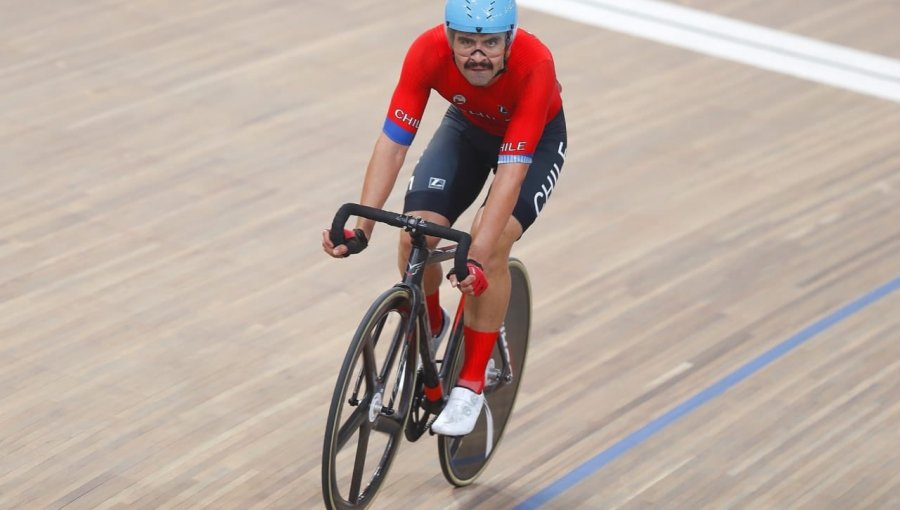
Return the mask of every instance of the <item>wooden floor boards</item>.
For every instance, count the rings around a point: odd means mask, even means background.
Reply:
[[[393,282],[395,233],[381,227],[365,255],[335,262],[320,253],[319,237],[339,204],[355,198],[407,45],[423,29],[439,22],[440,10],[429,2],[400,1],[384,16],[370,2],[96,1],[54,5],[0,1],[0,397],[0,508],[320,508],[321,440],[334,380],[356,322],[374,296]],[[511,508],[763,353],[900,275],[900,144],[900,105],[523,10],[521,22],[553,48],[563,91],[571,145],[562,176],[546,211],[514,250],[530,269],[535,299],[533,340],[516,413],[493,463],[474,486],[454,490],[442,479],[433,440],[404,445],[373,508]],[[709,508],[888,509],[900,506],[900,385],[900,295],[890,295],[851,315],[618,457],[542,508]],[[885,0],[803,1],[760,8],[755,1],[677,3],[898,59],[897,8]],[[388,207],[401,208],[401,187],[446,106],[434,96]],[[447,287],[441,296],[451,308],[455,293]]]

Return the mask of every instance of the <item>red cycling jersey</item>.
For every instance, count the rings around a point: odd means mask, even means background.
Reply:
[[[457,68],[443,25],[439,25],[421,34],[413,43],[405,58],[398,84],[394,92],[383,128],[385,134],[395,142],[409,146],[414,139],[432,89],[456,106],[474,125],[494,135],[503,137],[498,163],[531,163],[532,156],[546,124],[555,117],[562,107],[561,88],[557,80],[552,56],[548,48],[530,33],[518,28],[506,66],[506,71],[493,83],[485,88],[471,85]]]

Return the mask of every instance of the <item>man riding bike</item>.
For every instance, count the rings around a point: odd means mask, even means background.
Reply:
[[[432,89],[452,103],[416,166],[405,196],[404,213],[448,227],[477,199],[491,171],[495,174],[486,200],[478,210],[471,231],[473,240],[469,252],[469,275],[459,282],[452,273],[448,279],[467,296],[464,317],[465,358],[456,386],[451,390],[448,402],[432,426],[432,431],[453,437],[471,433],[482,408],[485,371],[506,312],[510,294],[510,279],[507,262],[512,246],[534,222],[557,183],[565,158],[567,136],[559,85],[551,53],[534,35],[518,28],[516,0],[446,0],[445,22],[422,33],[410,46],[380,134],[367,168],[359,203],[381,209],[393,188],[419,125]],[[449,327],[449,318],[440,306],[438,289],[443,278],[440,265],[429,265],[423,283],[432,333],[438,342]],[[375,222],[360,218],[346,245],[334,246],[324,230],[322,248],[332,257],[344,257],[366,248]],[[401,232],[398,260],[403,273],[410,249],[410,235]],[[428,238],[429,248],[435,248],[438,239]]]

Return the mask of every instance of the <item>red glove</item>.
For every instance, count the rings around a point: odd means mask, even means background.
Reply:
[[[467,268],[469,272],[469,275],[474,275],[475,279],[472,285],[474,296],[480,296],[488,287],[488,280],[483,270],[482,265],[473,259],[469,259],[467,263]],[[455,268],[448,271],[447,278],[456,273]],[[459,282],[460,281],[458,275],[456,275]]]
[[[470,259],[467,264],[470,275],[475,275],[475,280],[473,283],[473,292],[476,297],[481,295],[488,287],[488,281],[481,265],[473,260]]]

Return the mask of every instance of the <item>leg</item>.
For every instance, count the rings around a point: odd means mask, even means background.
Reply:
[[[457,381],[457,386],[452,389],[446,406],[432,426],[433,431],[446,436],[460,436],[470,433],[474,427],[484,401],[483,392],[486,367],[496,344],[499,329],[504,320],[510,297],[511,287],[508,260],[512,245],[521,235],[523,231],[521,224],[515,217],[511,217],[495,245],[495,249],[487,261],[481,261],[489,284],[487,290],[478,297],[467,296],[465,306],[465,329],[464,362]],[[477,232],[483,208],[476,216],[473,232]]]
[[[547,125],[521,188],[519,197],[511,217],[496,243],[488,261],[482,261],[489,285],[486,291],[477,298],[467,298],[465,314],[465,358],[457,385],[451,392],[450,398],[444,410],[432,426],[432,430],[443,435],[456,436],[467,434],[473,430],[483,403],[484,372],[496,342],[497,333],[504,320],[510,297],[511,283],[507,260],[513,244],[534,221],[545,205],[559,178],[564,161],[567,141],[564,115],[562,111]],[[477,232],[483,208],[476,217],[473,233]]]
[[[480,297],[467,297],[465,310],[466,326],[478,331],[497,331],[502,324],[505,316],[510,294],[510,279],[508,265],[508,260],[512,246],[521,236],[523,232],[522,226],[515,217],[511,217],[503,231],[489,260],[481,262],[490,286]],[[472,230],[473,236],[477,234],[483,209],[478,210]]]
[[[469,389],[479,395],[483,390],[485,369],[494,347],[499,329],[504,320],[510,297],[511,287],[508,260],[512,245],[524,233],[521,224],[515,217],[511,217],[495,245],[494,251],[486,261],[482,262],[489,285],[483,294],[477,297],[468,296],[465,305],[465,359],[456,385]],[[483,207],[477,214],[473,228],[473,233],[477,233],[482,216]]]

